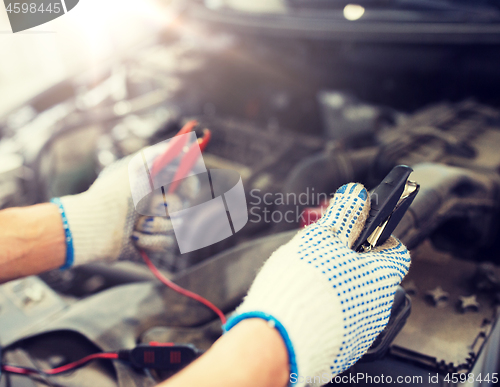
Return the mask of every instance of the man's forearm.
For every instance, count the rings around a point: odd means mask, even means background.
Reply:
[[[285,387],[289,381],[289,370],[287,350],[283,341],[276,329],[270,327],[266,321],[259,319],[249,319],[239,323],[217,341],[210,350],[192,364],[157,387],[179,387],[192,386],[215,387]]]
[[[42,272],[62,266],[65,261],[66,253],[65,234],[57,205],[47,203],[21,208],[13,208],[0,211],[0,283],[13,279]]]

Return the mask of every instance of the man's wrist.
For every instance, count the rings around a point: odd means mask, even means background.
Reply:
[[[224,326],[225,333],[232,329],[239,323],[245,322],[251,319],[260,319],[266,322],[270,328],[275,329],[280,335],[284,345],[285,345],[289,362],[288,363],[289,375],[298,374],[298,370],[297,365],[295,351],[291,340],[285,327],[281,323],[281,322],[271,315],[260,311],[256,311],[252,312],[246,312],[242,314],[232,316]],[[292,387],[295,383],[291,383]]]
[[[250,367],[246,367],[247,374],[245,380],[249,381],[249,385],[284,387],[289,385],[290,378],[290,374],[288,350],[282,336],[278,330],[267,321],[261,318],[249,318],[240,322],[235,326],[224,336],[234,335],[231,341],[238,342],[239,338],[243,341],[241,344],[246,347],[242,350],[247,352],[245,357]],[[256,384],[251,384],[253,378]]]
[[[48,203],[22,208],[13,208],[0,211],[0,248],[0,283],[19,277],[35,274],[60,267],[64,264],[66,253],[65,235],[57,205]]]
[[[228,387],[232,386],[245,387],[284,387],[288,385],[290,379],[287,350],[280,334],[265,321],[259,318],[252,318],[240,322],[226,334],[221,337],[206,353],[189,366],[158,387],[175,387],[201,385],[208,387]]]

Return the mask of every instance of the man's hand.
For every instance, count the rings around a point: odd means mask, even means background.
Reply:
[[[147,209],[148,216],[141,216],[134,207],[129,179],[134,170],[129,164],[131,156],[115,163],[105,169],[94,183],[85,193],[54,199],[54,203],[47,203],[21,208],[12,208],[0,211],[0,282],[28,275],[37,274],[60,267],[102,260],[114,260],[120,257],[126,259],[140,259],[138,248],[150,253],[163,253],[177,249],[171,221],[168,216],[169,212],[181,209],[192,201],[200,188],[196,176],[187,179],[177,180],[176,190],[166,191],[156,190],[141,203],[142,209]],[[169,154],[169,163],[165,161],[165,150],[171,145],[170,141],[161,143],[147,149],[141,156],[147,155],[148,165],[152,165],[158,156],[163,156],[162,163],[155,165],[158,182],[171,181],[177,170],[179,162],[187,151],[189,143],[197,140],[193,132],[187,136],[187,142],[178,142],[178,151]],[[191,120],[181,131],[184,135],[189,133],[197,123]],[[204,140],[203,147],[207,143],[209,136]],[[196,168],[196,164],[191,164],[190,168]],[[141,172],[146,172],[143,164]]]
[[[338,190],[326,212],[319,221],[300,231],[291,241],[274,252],[258,274],[243,303],[225,326],[227,333],[222,336],[207,353],[172,378],[161,384],[161,387],[201,385],[208,387],[284,387],[288,385],[302,386],[306,383],[317,385],[326,383],[335,375],[347,369],[363,355],[388,322],[396,288],[409,269],[410,257],[406,248],[396,238],[391,238],[383,245],[368,253],[357,253],[351,249],[364,226],[371,204],[366,190],[361,184],[347,184]]]
[[[251,318],[261,318],[274,323],[287,345],[290,364],[290,373],[294,373],[295,380],[308,380],[322,380],[324,375],[330,377],[345,370],[355,363],[369,348],[377,336],[388,323],[396,289],[409,269],[410,257],[406,247],[393,237],[381,246],[368,253],[357,253],[351,249],[363,228],[369,212],[370,203],[367,191],[361,184],[351,183],[340,188],[335,195],[327,211],[319,221],[301,231],[288,243],[277,250],[264,265],[250,289],[243,303],[226,325],[226,329],[231,329],[241,321]]]
[[[183,180],[176,190],[171,193],[158,189],[148,196],[147,205],[149,216],[140,215],[134,206],[130,182],[135,169],[128,165],[133,156],[120,160],[103,170],[92,186],[84,193],[60,198],[73,240],[74,254],[74,264],[81,264],[93,261],[112,261],[118,258],[125,259],[140,260],[138,248],[142,249],[149,253],[154,252],[163,253],[176,247],[173,225],[168,217],[168,208],[172,211],[182,208],[184,204],[194,198],[198,189],[194,178]],[[183,151],[174,161],[159,172],[167,181],[172,178],[185,151]],[[170,143],[161,143],[148,149],[147,155],[152,159],[146,162],[151,165],[154,159],[164,152]],[[145,173],[143,165],[138,165],[139,172]],[[146,207],[141,203],[142,209]]]

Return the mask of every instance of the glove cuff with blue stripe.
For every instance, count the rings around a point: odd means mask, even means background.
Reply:
[[[130,245],[129,239],[132,232],[137,215],[134,208],[130,192],[128,169],[128,159],[123,159],[109,167],[104,172],[88,190],[82,194],[61,197],[60,201],[64,209],[73,238],[74,252],[74,265],[83,264],[95,261],[112,261],[124,254],[124,248]]]
[[[338,190],[322,218],[316,223],[299,232],[290,242],[275,251],[260,271],[241,306],[236,311],[236,316],[250,315],[260,312],[272,316],[281,323],[290,339],[289,352],[295,354],[298,372],[292,380],[299,380],[298,385],[322,385],[329,381],[331,377],[347,369],[365,353],[388,322],[396,288],[409,269],[410,259],[407,249],[394,238],[390,238],[385,244],[369,253],[357,253],[350,248],[359,236],[369,212],[369,198],[366,189],[360,184],[348,184]]]
[[[131,170],[129,164],[133,156],[129,156],[114,163],[101,172],[98,178],[88,190],[82,194],[61,197],[58,201],[72,237],[75,265],[83,264],[95,261],[111,261],[119,259],[136,260],[142,260],[137,249],[145,250],[148,254],[155,254],[162,260],[175,252],[176,242],[171,220],[165,214],[164,197],[160,189],[156,189],[148,203],[161,208],[158,216],[141,216],[135,209],[131,191],[130,178]],[[181,183],[175,193],[167,194],[169,203],[173,203],[192,200],[196,196],[197,188],[194,178]],[[173,163],[166,166],[161,173],[172,175],[177,169],[177,164]],[[154,156],[165,149],[165,141],[155,146],[155,152],[148,152]]]

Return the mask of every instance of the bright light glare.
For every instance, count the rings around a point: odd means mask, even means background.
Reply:
[[[133,44],[152,35],[153,31],[159,29],[170,21],[168,13],[160,6],[158,1],[152,0],[110,0],[100,1],[89,0],[81,2],[64,17],[64,21],[72,26],[77,34],[81,36],[94,56],[103,56],[106,52],[110,52],[128,45]]]
[[[366,9],[362,6],[357,4],[347,4],[344,9],[343,11],[344,17],[348,20],[356,20],[360,19],[363,15]]]

